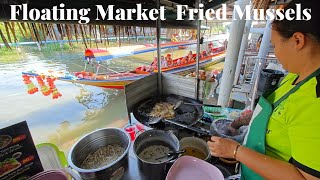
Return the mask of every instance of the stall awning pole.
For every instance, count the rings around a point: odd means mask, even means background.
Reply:
[[[266,26],[264,30],[263,36],[259,50],[258,54],[258,58],[260,59],[262,58],[266,58],[267,54],[268,55],[270,48],[271,31],[271,30],[270,26],[272,21],[270,20],[268,20],[266,24]]]
[[[255,73],[256,73],[255,78],[251,100],[250,108],[252,111],[255,107],[255,101],[257,97],[257,89],[258,83],[260,79],[260,73],[262,69],[264,69],[266,63],[266,59],[270,49],[271,30],[270,26],[272,22],[271,20],[268,20],[266,24],[266,26],[264,30],[263,36],[259,50],[258,57],[258,61],[255,63],[259,63],[259,65]],[[254,78],[254,75],[253,76]]]
[[[235,73],[234,85],[236,85],[238,84],[238,80],[240,76],[240,71],[242,67],[243,60],[245,53],[246,48],[248,43],[248,39],[252,23],[252,16],[251,14],[250,20],[247,20],[245,25],[244,32],[242,39],[240,50],[238,57],[238,60]]]
[[[199,16],[198,14],[197,21],[197,41],[196,58],[196,73],[195,90],[195,99],[199,100],[199,81],[200,83],[199,74],[199,66],[200,50],[200,37],[201,25],[201,21],[199,20]],[[196,7],[199,8],[199,4],[201,3],[201,0],[198,0]]]
[[[252,110],[253,111],[255,107],[255,100],[257,96],[258,92],[258,83],[260,79],[260,73],[263,68],[265,65],[266,60],[263,58],[259,58],[256,63],[258,63],[257,68],[257,74],[256,74],[253,86],[251,101],[250,106],[250,110]]]
[[[234,80],[235,71],[240,48],[243,34],[244,30],[245,23],[244,16],[241,20],[238,13],[236,13],[236,9],[234,9],[233,14],[233,18],[231,26],[230,36],[229,37],[227,50],[226,55],[223,72],[221,84],[218,99],[218,105],[225,107],[227,106],[230,98],[231,93]],[[250,0],[239,0],[235,3],[240,7],[243,12],[245,8],[245,6],[250,4]]]
[[[161,21],[159,17],[158,20],[156,22],[156,30],[157,46],[157,50],[158,66],[158,85],[159,95],[162,95],[163,94],[162,83],[162,75],[161,66],[162,68],[161,63],[161,50],[160,43],[161,27]],[[160,9],[160,0],[157,0],[157,9],[161,10]]]

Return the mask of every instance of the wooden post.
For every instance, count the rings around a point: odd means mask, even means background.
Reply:
[[[162,95],[163,94],[162,83],[162,75],[161,66],[162,68],[161,63],[161,54],[160,39],[161,31],[160,33],[161,29],[161,21],[159,17],[156,22],[156,26],[157,48],[158,67],[158,85],[159,95]],[[161,10],[160,9],[160,0],[157,0],[157,9]]]
[[[199,20],[199,16],[198,14],[197,21],[197,41],[196,58],[196,75],[195,88],[196,100],[200,99],[199,98],[198,96],[199,94],[199,81],[200,83],[199,74],[199,66],[200,50],[200,37],[201,25],[201,21]],[[201,0],[198,0],[196,7],[199,8],[199,4],[201,3]]]

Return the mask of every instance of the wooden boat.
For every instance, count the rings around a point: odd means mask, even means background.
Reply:
[[[102,67],[108,69],[113,72],[107,73],[99,73],[98,71],[95,73],[83,71],[81,72],[74,72],[70,74],[62,74],[55,77],[59,80],[70,82],[95,86],[107,88],[123,89],[125,85],[139,79],[146,77],[152,73],[156,73],[159,69],[155,68],[150,72],[148,72],[139,67],[131,71],[125,72],[116,72],[109,68],[105,67],[100,63],[101,61],[110,60],[113,58],[148,52],[156,50],[156,46],[148,44],[142,46],[140,45],[131,47],[130,51],[127,47],[121,48],[108,48],[108,50],[98,49],[87,49],[85,52],[85,58],[87,62],[86,64],[91,64],[95,60],[97,63],[97,69]],[[195,68],[195,60],[183,64],[180,63],[183,57],[172,60],[172,66],[162,68],[162,72],[175,73],[181,72]],[[199,63],[200,67],[208,66],[220,60],[224,57],[224,48],[220,47],[217,49],[213,53],[207,56],[201,57]],[[166,44],[162,44],[161,47],[162,49],[169,48],[178,47],[182,45],[190,45],[196,43],[188,41],[189,42],[171,42]],[[29,74],[37,75],[36,71],[31,73],[25,73],[31,75]],[[193,58],[194,60],[197,54],[193,54]]]
[[[186,49],[188,47],[186,46],[178,46],[179,49]]]
[[[141,68],[140,66],[134,70],[129,72],[122,72],[116,73],[100,74],[96,75],[95,73],[87,72],[77,72],[73,73],[76,78],[70,77],[60,77],[59,80],[89,85],[97,86],[106,88],[123,89],[125,85],[134,81],[145,77],[149,75],[158,71],[157,68],[154,71],[150,72],[140,70]],[[183,64],[178,65],[177,62],[183,58],[178,58],[173,60],[173,64],[177,64],[170,67],[162,68],[162,72],[173,73],[177,73],[195,68],[195,61],[190,62]],[[223,51],[201,58],[199,62],[200,67],[209,66],[220,61],[224,56],[224,51]],[[195,59],[196,54],[192,55]]]
[[[134,81],[140,79],[150,74],[148,73],[140,73],[142,74],[131,72],[112,73],[108,74],[99,74],[97,75],[93,73],[89,72],[75,72],[74,74],[76,78],[70,77],[60,77],[59,80],[60,80],[77,83],[107,88],[119,89],[123,89],[125,85]]]

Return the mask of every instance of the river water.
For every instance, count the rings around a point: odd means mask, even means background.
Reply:
[[[76,141],[84,135],[96,129],[108,127],[122,127],[127,124],[128,120],[123,90],[105,89],[97,87],[77,84],[60,81],[55,81],[55,85],[63,96],[57,99],[52,99],[51,96],[45,96],[38,92],[32,95],[28,95],[26,85],[22,82],[21,72],[31,70],[75,71],[79,71],[83,70],[84,64],[84,50],[80,49],[60,51],[34,51],[25,50],[13,59],[7,56],[0,56],[0,128],[1,128],[26,120],[29,126],[35,144],[48,142],[56,144],[62,150],[67,152]],[[138,66],[150,64],[157,52],[152,52],[143,54],[114,59],[106,63],[110,67],[119,70],[131,70]],[[182,50],[175,50],[173,59],[181,56],[186,55],[189,50],[195,50],[195,46]],[[165,55],[173,50],[168,50],[161,52]],[[36,81],[32,81],[39,87]]]

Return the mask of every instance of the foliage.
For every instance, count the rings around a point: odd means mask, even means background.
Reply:
[[[226,26],[220,25],[216,26],[215,25],[212,29],[212,33],[214,34],[218,34],[225,33],[227,30]]]
[[[21,52],[20,54],[19,50],[15,49],[16,48],[9,49],[5,47],[1,47],[0,50],[0,63],[7,62],[11,62],[16,61],[20,59],[21,59]]]
[[[41,47],[41,51],[45,51],[43,52],[50,51],[59,51],[70,50],[71,48],[69,44],[65,43],[53,43],[49,44],[43,44]]]
[[[3,47],[1,47],[0,50],[0,54],[2,55],[6,55],[11,54],[17,51]]]
[[[27,39],[24,37],[23,36],[19,30],[16,30],[19,28],[15,27],[15,34],[17,38],[17,42],[21,42],[30,41],[31,39],[32,38],[28,39]],[[1,23],[0,21],[0,28],[4,34],[8,42],[9,42],[10,44],[9,39],[7,35],[7,31],[6,31],[4,23]],[[14,41],[10,43],[15,43],[14,38],[14,37],[11,31],[9,29],[9,34],[11,38],[11,40]],[[0,43],[3,43],[2,38],[0,38]]]

